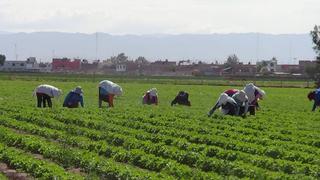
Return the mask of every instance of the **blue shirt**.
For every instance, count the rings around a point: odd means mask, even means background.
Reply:
[[[315,100],[318,104],[320,101],[320,88],[318,89],[316,89],[315,92]]]
[[[106,89],[105,89],[101,87],[100,88],[100,92],[99,90],[101,96],[102,95],[108,95],[109,94]]]
[[[69,92],[64,101],[64,105],[74,105],[79,103],[79,101],[82,107],[84,106],[83,96],[79,94],[72,91],[70,92]]]
[[[320,106],[320,88],[315,90],[314,104],[312,110],[313,111],[315,111],[316,107],[319,106]]]

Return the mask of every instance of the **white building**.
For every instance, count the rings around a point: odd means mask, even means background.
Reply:
[[[0,66],[0,70],[3,71],[17,71],[34,72],[51,72],[52,67],[51,64],[52,63],[40,63],[40,64],[37,62],[35,57],[31,57],[24,61],[5,61],[4,65],[2,66]]]
[[[277,60],[275,59],[271,59],[273,60],[268,60],[262,61],[255,63],[258,65],[256,66],[262,65],[263,68],[261,68],[265,70],[263,71],[272,72],[276,72],[277,70]]]
[[[43,72],[48,73],[52,71],[52,64],[50,63],[39,63],[38,66],[40,72]]]
[[[1,70],[4,71],[24,71],[26,68],[26,61],[5,61],[5,63],[1,66],[0,67]]]
[[[119,72],[125,72],[127,68],[126,64],[117,64],[116,67],[116,71]]]

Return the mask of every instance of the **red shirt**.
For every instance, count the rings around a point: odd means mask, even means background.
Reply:
[[[234,89],[230,89],[223,92],[225,93],[229,96],[231,97],[240,90]]]

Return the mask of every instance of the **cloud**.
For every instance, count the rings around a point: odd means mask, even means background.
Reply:
[[[316,0],[270,0],[266,1],[258,0],[230,0],[226,1],[220,0],[157,0],[153,1],[149,0],[68,0],[0,0],[0,30],[5,31],[53,31],[76,32],[92,33],[97,31],[118,34],[139,34],[162,33],[170,33],[174,34],[183,33],[219,33],[242,32],[286,33],[304,33],[309,31],[318,20],[320,13],[316,7],[320,7],[320,1]]]

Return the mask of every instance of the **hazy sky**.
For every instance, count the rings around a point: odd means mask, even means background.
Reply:
[[[278,34],[281,33],[307,33],[312,29],[315,24],[320,23],[320,13],[319,9],[320,5],[320,0],[0,0],[0,31],[26,32],[43,31],[80,32],[86,33],[101,32],[116,34],[144,34],[167,33],[171,34],[190,33],[206,33],[257,32]]]

